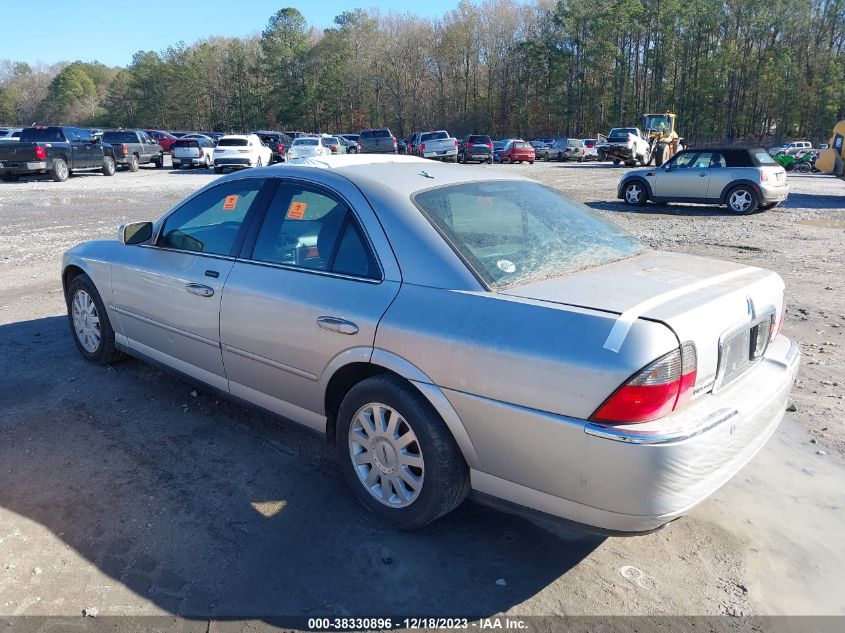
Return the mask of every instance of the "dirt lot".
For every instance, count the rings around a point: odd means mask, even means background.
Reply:
[[[265,617],[277,615],[490,614],[845,614],[845,461],[845,373],[842,362],[845,322],[845,183],[821,176],[789,176],[793,192],[787,206],[741,219],[714,209],[686,205],[654,206],[632,213],[615,200],[615,186],[624,170],[607,164],[491,166],[533,176],[603,212],[656,247],[736,260],[777,270],[786,280],[789,309],[784,333],[801,341],[804,360],[794,397],[796,406],[768,446],[738,477],[683,519],[654,534],[632,538],[603,538],[557,526],[541,525],[470,502],[424,531],[400,534],[377,523],[353,501],[319,437],[218,399],[178,379],[134,360],[103,369],[84,362],[74,348],[66,325],[59,273],[61,252],[78,241],[110,235],[122,221],[156,218],[184,196],[215,177],[206,171],[142,170],[136,174],[78,176],[63,184],[43,180],[0,184],[0,530],[0,615],[76,615],[93,606],[102,615],[178,614],[196,617]]]

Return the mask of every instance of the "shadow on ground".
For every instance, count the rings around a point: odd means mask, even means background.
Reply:
[[[600,537],[560,528],[549,532],[521,518],[470,502],[428,528],[413,532],[398,532],[380,524],[358,505],[331,461],[331,453],[321,437],[208,395],[177,378],[134,360],[104,368],[84,362],[73,346],[64,317],[52,317],[0,326],[0,373],[7,378],[0,394],[0,459],[4,479],[0,491],[0,516],[15,513],[47,528],[53,536],[32,530],[28,548],[53,547],[57,537],[114,580],[166,611],[189,617],[273,617],[318,614],[372,616],[376,614],[425,614],[481,616],[502,612],[530,598],[578,564],[603,541]],[[66,585],[57,585],[49,596],[43,583],[39,589],[44,599],[66,599]],[[120,607],[127,599],[120,588],[102,598]],[[3,588],[6,601],[14,598],[14,586]],[[78,578],[71,569],[62,569],[65,579]],[[116,613],[101,602],[100,613]]]

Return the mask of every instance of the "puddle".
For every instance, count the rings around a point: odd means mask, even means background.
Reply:
[[[845,463],[833,454],[817,455],[818,445],[809,444],[807,432],[786,418],[770,442],[737,476],[692,514],[716,524],[740,538],[746,546],[747,580],[752,599],[763,614],[845,615],[845,474]]]

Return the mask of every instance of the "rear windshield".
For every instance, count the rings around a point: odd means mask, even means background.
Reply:
[[[188,147],[195,148],[199,146],[198,141],[193,139],[180,139],[173,143],[172,147],[177,148],[184,148]]]
[[[387,129],[378,129],[376,130],[366,130],[361,132],[360,137],[363,138],[389,138],[392,136],[391,132]]]
[[[585,147],[590,148],[594,147],[596,143],[596,140],[592,139],[584,139],[583,143]]]
[[[438,131],[434,132],[425,133],[421,135],[421,141],[423,142],[431,140],[449,139],[449,134],[444,131]]]
[[[138,141],[137,134],[133,132],[128,132],[106,131],[103,135],[103,140],[107,143],[137,143]]]
[[[513,145],[514,148],[523,149],[530,148],[532,147],[530,143],[526,142],[514,142]]]
[[[66,139],[60,127],[48,127],[46,128],[27,128],[22,131],[20,138],[21,142],[62,142]]]
[[[489,136],[477,135],[473,135],[468,138],[468,142],[475,143],[484,144],[488,144],[492,142]]]
[[[340,142],[337,138],[333,137],[324,137],[320,140],[323,146],[340,145]]]
[[[643,251],[645,246],[620,228],[594,214],[590,209],[539,183],[516,181],[499,181],[450,185],[418,193],[412,198],[416,205],[484,282],[495,289],[536,281],[625,258]]]
[[[301,146],[303,145],[314,146],[318,145],[318,140],[314,138],[298,138],[293,141],[293,145],[297,145]]]
[[[610,131],[608,138],[616,138],[621,137],[627,139],[628,133],[636,135],[636,128],[617,128]]]
[[[248,144],[247,139],[231,138],[223,138],[218,142],[218,146],[247,146]]]

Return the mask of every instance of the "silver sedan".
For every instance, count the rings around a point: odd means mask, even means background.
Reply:
[[[629,532],[650,531],[686,512],[733,476],[767,442],[781,419],[800,359],[797,345],[781,335],[784,285],[776,273],[735,263],[653,250],[559,192],[510,173],[437,164],[415,158],[342,156],[247,171],[219,179],[189,197],[157,221],[124,225],[116,239],[83,243],[65,253],[62,274],[72,335],[80,352],[93,363],[113,363],[129,353],[326,435],[356,496],[374,514],[403,529],[423,526],[457,507],[470,494],[606,530]]]

